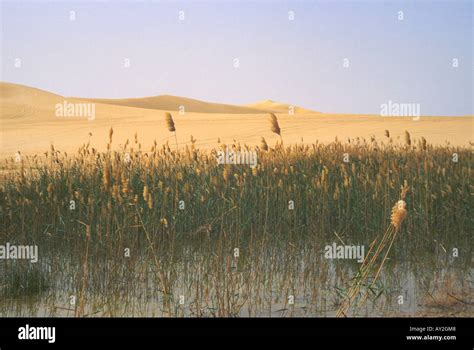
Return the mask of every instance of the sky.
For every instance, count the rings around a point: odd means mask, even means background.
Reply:
[[[66,96],[108,98],[142,97],[168,94],[222,103],[245,104],[268,99],[324,112],[380,114],[381,105],[388,102],[420,104],[421,115],[473,115],[473,1],[154,1],[88,2],[60,1],[1,1],[1,63],[0,80],[39,88]],[[455,59],[458,67],[452,67]]]

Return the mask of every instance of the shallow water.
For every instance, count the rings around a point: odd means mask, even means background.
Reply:
[[[113,260],[103,264],[100,270],[93,271],[94,267],[89,268],[89,279],[82,299],[80,294],[82,279],[79,266],[62,261],[62,271],[57,270],[54,262],[38,266],[34,272],[44,275],[47,285],[39,291],[30,291],[25,287],[16,291],[19,295],[2,298],[0,302],[0,317],[72,317],[76,316],[95,317],[236,317],[334,317],[342,298],[340,291],[348,286],[348,282],[356,271],[352,263],[321,260],[321,271],[317,274],[304,268],[304,261],[300,261],[300,269],[292,271],[290,276],[284,269],[272,272],[273,288],[269,288],[270,284],[262,282],[260,287],[253,278],[253,272],[239,267],[238,263],[230,267],[228,277],[199,273],[207,266],[203,257],[181,265],[169,298],[159,290],[154,265],[147,265],[145,259],[136,264],[135,275],[127,270],[119,271]],[[473,301],[473,267],[462,268],[457,266],[444,267],[440,270],[433,266],[393,261],[377,285],[383,292],[377,299],[374,294],[363,308],[351,311],[350,316],[361,317],[434,315],[443,316],[472,316],[474,312]],[[115,273],[115,277],[108,279],[107,274]],[[225,299],[218,293],[226,293]]]

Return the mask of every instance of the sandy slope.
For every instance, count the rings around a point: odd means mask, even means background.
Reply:
[[[174,111],[181,111],[180,107],[183,106],[185,112],[210,113],[252,114],[266,112],[257,108],[224,104],[206,102],[198,100],[182,97],[167,95],[141,98],[119,99],[82,99],[98,103],[116,105],[148,109]]]
[[[62,151],[75,152],[79,146],[90,141],[91,145],[101,150],[105,150],[110,126],[114,127],[114,148],[124,144],[128,137],[133,145],[133,137],[136,131],[143,150],[149,150],[155,139],[160,145],[168,141],[174,146],[174,135],[167,131],[164,119],[164,112],[160,110],[96,103],[96,119],[89,121],[85,118],[55,117],[55,105],[64,101],[63,97],[36,89],[13,84],[0,83],[0,158],[14,155],[18,150],[24,154],[40,153],[48,150],[51,144]],[[308,113],[292,115],[277,114],[285,143],[312,143],[316,140],[327,142],[334,140],[336,136],[342,141],[348,138],[376,136],[379,140],[385,139],[384,130],[388,129],[396,142],[399,136],[402,141],[404,131],[408,130],[414,139],[424,136],[430,143],[444,144],[446,140],[455,145],[469,146],[469,141],[474,141],[473,130],[474,117],[422,117],[420,121],[414,121],[410,118],[399,118],[372,116]],[[249,144],[258,144],[263,135],[271,146],[278,140],[277,136],[271,133],[266,112],[251,114],[235,114],[235,108],[232,112],[222,113],[204,113],[186,112],[185,114],[173,113],[178,139],[180,145],[189,144],[191,135],[197,140],[198,147],[209,149],[217,146],[218,137],[224,143],[230,143],[234,140]],[[68,102],[82,102],[67,97]]]

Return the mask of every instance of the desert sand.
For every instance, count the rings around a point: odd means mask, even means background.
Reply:
[[[222,143],[232,143],[234,139],[242,144],[259,145],[262,135],[271,146],[280,138],[271,132],[267,114],[272,111],[277,115],[285,144],[295,144],[333,141],[336,137],[342,140],[375,136],[377,140],[387,140],[383,133],[388,129],[394,142],[403,142],[403,135],[406,129],[415,141],[423,136],[431,144],[447,144],[470,147],[470,142],[474,141],[473,128],[474,117],[438,117],[422,116],[418,122],[409,117],[383,117],[376,115],[352,115],[316,112],[295,106],[293,115],[288,114],[290,105],[267,100],[243,106],[210,103],[192,99],[173,96],[162,96],[127,99],[89,99],[65,97],[35,88],[9,83],[0,83],[0,158],[10,157],[19,151],[23,154],[33,154],[47,151],[51,144],[63,152],[73,153],[86,142],[99,150],[105,150],[110,126],[114,129],[114,149],[124,144],[128,138],[132,142],[136,132],[143,150],[149,150],[155,140],[159,145],[169,141],[171,146],[175,145],[174,135],[167,130],[164,118],[165,111],[170,111],[174,118],[179,146],[190,144],[191,135],[197,140],[196,145],[203,150],[218,146],[218,137]],[[93,102],[95,106],[95,120],[89,120],[85,117],[56,117],[56,104],[63,104],[65,100],[69,103]],[[180,105],[185,107],[185,113],[178,113]]]

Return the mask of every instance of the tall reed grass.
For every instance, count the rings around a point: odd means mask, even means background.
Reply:
[[[207,153],[194,147],[194,143],[172,151],[167,144],[160,147],[155,143],[150,152],[132,148],[128,143],[121,149],[112,148],[113,129],[110,130],[108,152],[101,153],[88,144],[81,146],[76,155],[66,155],[53,148],[43,156],[22,156],[21,163],[11,159],[4,160],[0,191],[0,242],[35,243],[39,245],[40,257],[46,265],[33,289],[42,294],[46,288],[55,307],[65,295],[76,295],[78,302],[71,313],[81,317],[99,312],[103,315],[143,312],[148,315],[197,316],[273,315],[279,309],[281,314],[294,315],[300,306],[311,315],[315,308],[328,309],[327,303],[340,303],[342,298],[336,290],[345,290],[361,266],[354,262],[332,262],[324,259],[323,248],[339,237],[348,243],[370,245],[381,233],[381,228],[392,227],[390,238],[397,232],[397,239],[391,247],[390,258],[384,262],[384,269],[393,270],[397,261],[422,258],[437,264],[431,253],[440,245],[465,249],[456,263],[468,267],[472,250],[472,153],[464,147],[435,146],[423,141],[398,146],[390,141],[352,139],[349,144],[336,141],[328,144],[294,145],[271,147],[263,137],[258,154],[258,165],[255,169],[242,165],[218,165],[215,158],[217,149]],[[408,213],[402,225],[397,226],[392,209],[406,180],[411,189],[403,200]],[[0,294],[12,295],[19,266],[11,262],[1,267],[8,288],[0,286]],[[253,149],[236,142],[228,146],[236,150]],[[278,133],[280,127],[272,121],[272,131]],[[452,154],[457,152],[460,162],[453,162]],[[350,162],[343,162],[345,153],[350,154]],[[386,280],[382,275],[377,276],[378,284]],[[294,201],[294,209],[289,208],[288,201]],[[184,295],[184,305],[177,302]],[[288,303],[291,296],[296,303]]]

